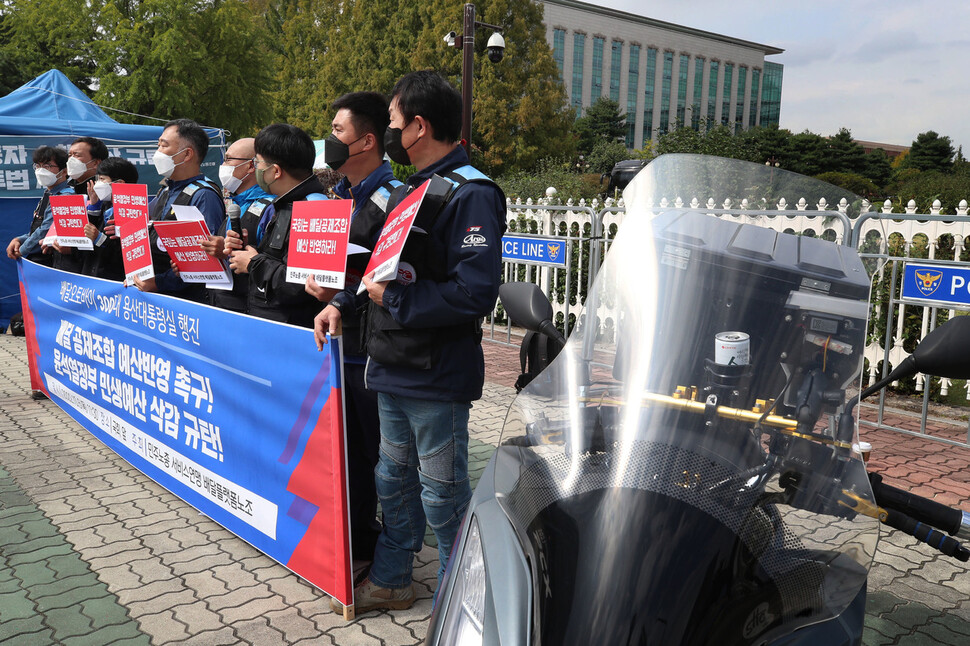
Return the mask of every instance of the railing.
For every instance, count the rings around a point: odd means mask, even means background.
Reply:
[[[943,215],[938,201],[928,214],[917,214],[914,202],[906,206],[906,213],[891,213],[892,204],[887,201],[879,212],[870,211],[872,205],[863,201],[860,215],[850,220],[844,200],[833,208],[823,200],[811,206],[802,198],[791,208],[783,197],[771,209],[741,201],[738,209],[730,199],[716,205],[712,198],[703,203],[695,198],[688,203],[679,198],[659,202],[660,208],[692,208],[724,218],[784,232],[820,237],[858,248],[874,280],[875,293],[870,320],[870,341],[865,351],[869,384],[910,355],[906,348],[912,348],[943,319],[955,316],[956,312],[901,301],[900,266],[904,261],[917,259],[956,263],[970,260],[970,251],[964,245],[970,233],[970,217],[966,201],[961,201],[955,215]],[[587,292],[625,213],[623,202],[550,204],[547,199],[536,202],[508,204],[509,233],[561,237],[567,245],[567,269],[540,267],[517,262],[503,263],[503,279],[536,282],[550,298],[558,326],[567,333],[573,329]],[[959,434],[947,432],[947,436],[929,434],[927,422],[931,398],[944,398],[958,406],[970,405],[970,380],[957,391],[951,379],[924,378],[921,374],[915,379],[915,391],[923,396],[918,430],[894,428],[902,432],[921,434],[952,444],[970,446],[970,422],[960,421]],[[518,343],[499,303],[490,320],[491,339],[512,344]],[[885,398],[880,396],[877,423],[886,429]],[[913,322],[914,312],[922,320],[918,325]]]

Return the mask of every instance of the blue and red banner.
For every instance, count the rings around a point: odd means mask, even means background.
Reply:
[[[118,283],[62,272],[22,260],[18,262],[32,382],[84,427],[139,470],[223,526],[346,605],[352,604],[352,591],[340,343],[332,342],[322,354],[316,351],[311,330],[250,317],[167,296],[141,292]]]

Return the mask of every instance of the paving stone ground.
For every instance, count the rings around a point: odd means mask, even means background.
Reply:
[[[418,556],[415,573],[419,601],[410,610],[372,613],[349,623],[330,611],[328,597],[149,480],[81,428],[52,402],[30,400],[23,338],[0,335],[0,643],[30,646],[49,644],[202,644],[320,644],[401,646],[422,643],[429,619],[438,553],[429,543]],[[871,575],[864,644],[970,644],[970,578],[965,567],[896,532],[884,532]],[[970,511],[970,451],[884,430],[863,429],[863,439],[875,445],[870,467],[883,473],[889,482]],[[471,414],[470,472],[476,481],[499,439],[518,369],[518,350],[486,341],[487,382],[483,399],[475,404]],[[913,424],[904,415],[893,425]]]

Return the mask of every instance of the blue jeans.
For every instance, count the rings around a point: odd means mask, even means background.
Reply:
[[[369,578],[374,583],[385,588],[403,588],[411,584],[414,553],[421,551],[427,522],[437,538],[440,564],[438,578],[440,582],[471,495],[468,473],[468,421],[471,404],[466,402],[442,402],[378,393],[381,437],[379,459],[375,474],[377,490],[383,512],[383,531],[379,537]]]

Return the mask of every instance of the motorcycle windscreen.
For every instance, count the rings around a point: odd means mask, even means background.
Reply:
[[[631,194],[651,197],[631,205],[587,300],[578,325],[558,359],[513,402],[496,458],[495,487],[530,561],[535,586],[533,614],[537,643],[696,644],[757,644],[839,615],[863,588],[878,536],[878,521],[865,514],[873,499],[859,454],[853,450],[855,424],[838,416],[855,391],[864,349],[869,282],[855,251],[824,240],[784,234],[691,209],[652,207],[665,178],[695,173],[697,185],[714,185],[725,177],[751,190],[769,182],[758,165],[690,156],[674,156],[675,173],[662,156],[634,179]],[[786,174],[776,170],[771,181],[776,185]]]

